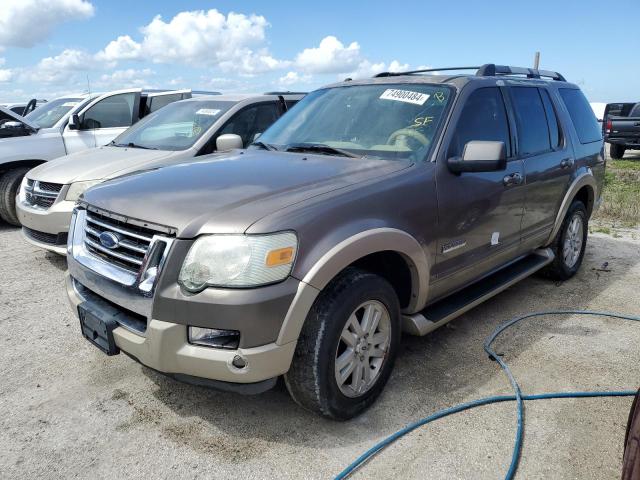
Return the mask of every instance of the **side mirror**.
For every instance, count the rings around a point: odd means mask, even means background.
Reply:
[[[73,114],[70,119],[68,123],[68,128],[71,130],[79,130],[80,128],[80,120],[78,114]]]
[[[486,172],[506,170],[506,148],[504,142],[492,141],[470,141],[465,146],[463,152],[462,157],[452,157],[447,160],[449,170],[454,173],[471,172]]]
[[[216,140],[216,151],[227,151],[235,149],[239,149],[243,148],[243,143],[242,139],[239,135],[235,134],[224,134],[219,136]]]

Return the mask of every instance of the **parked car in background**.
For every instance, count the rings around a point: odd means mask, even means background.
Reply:
[[[626,103],[608,104],[605,110],[605,122],[604,129],[605,141],[610,144],[610,154],[613,159],[621,159],[627,150],[640,150],[640,102],[638,103]]]
[[[156,168],[161,165],[183,162],[217,151],[246,147],[301,98],[302,94],[274,94],[265,95],[229,95],[201,96],[176,102],[146,117],[127,130],[106,146],[72,154],[38,166],[27,173],[18,197],[17,212],[26,239],[37,246],[62,254],[66,254],[67,233],[74,205],[84,190],[103,181],[138,170]]]
[[[111,92],[99,95],[82,94],[59,98],[40,106],[24,117],[5,109],[1,111],[4,116],[9,116],[12,121],[6,121],[0,127],[0,216],[5,222],[15,225],[19,225],[15,207],[15,199],[22,179],[27,171],[36,166],[58,157],[107,144],[126,129],[146,115],[173,101],[191,97],[190,90],[174,91],[144,91],[140,89],[130,89]]]
[[[122,176],[86,190],[72,216],[68,249],[67,292],[85,338],[110,356],[122,351],[137,361],[179,379],[253,394],[271,388],[282,375],[293,399],[307,409],[338,420],[354,417],[374,402],[390,376],[403,332],[422,336],[542,268],[549,277],[567,281],[579,270],[585,250],[590,215],[600,203],[605,167],[601,130],[583,93],[557,73],[488,64],[474,74],[421,75],[432,70],[382,74],[372,79],[346,81],[311,92],[259,137],[250,149],[207,157],[198,161]]]
[[[5,107],[6,109],[18,114],[18,115],[25,116],[39,106],[47,102],[44,100],[32,99],[28,102],[24,103],[16,103],[0,104],[0,106]]]

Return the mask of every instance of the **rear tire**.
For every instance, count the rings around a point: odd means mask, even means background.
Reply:
[[[18,168],[5,172],[0,179],[0,217],[6,222],[15,226],[21,226],[16,212],[16,197],[23,178],[30,168]]]
[[[555,255],[554,261],[542,270],[543,275],[556,280],[567,280],[575,275],[580,268],[584,255],[586,247],[588,230],[588,217],[586,208],[582,202],[578,200],[574,200],[570,206],[560,229],[550,247],[553,251]]]
[[[610,147],[610,154],[613,159],[622,159],[625,153],[626,149],[624,145],[616,144],[611,144]]]
[[[332,419],[346,420],[359,414],[371,405],[382,391],[391,373],[400,342],[400,305],[395,291],[385,279],[362,270],[350,267],[330,283],[317,299],[307,317],[299,338],[290,369],[285,375],[285,381],[290,394],[296,403],[309,410]]]

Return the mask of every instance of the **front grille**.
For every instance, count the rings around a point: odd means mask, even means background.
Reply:
[[[153,236],[159,233],[152,229],[135,225],[122,221],[88,210],[86,214],[85,237],[85,246],[92,254],[133,273],[138,273],[151,243]],[[115,246],[100,240],[100,236],[106,233],[111,233],[111,239],[116,239]]]
[[[57,246],[61,246],[66,245],[67,241],[68,234],[66,232],[57,234],[52,234],[31,229],[23,226],[23,231],[25,235],[35,241],[51,245]]]
[[[62,184],[36,181],[29,179],[28,178],[25,189],[25,197],[26,203],[32,206],[44,209],[48,209],[56,200],[63,186]]]

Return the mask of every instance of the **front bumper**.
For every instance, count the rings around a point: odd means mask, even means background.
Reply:
[[[18,218],[21,224],[28,229],[36,233],[36,235],[31,235],[27,232],[23,232],[26,240],[35,245],[62,255],[66,255],[66,242],[60,243],[68,232],[74,206],[74,202],[64,200],[55,202],[49,209],[43,209],[35,208],[22,202],[16,202],[16,209]],[[54,235],[59,240],[54,240]],[[50,241],[46,237],[51,237]]]
[[[186,325],[150,319],[143,335],[121,326],[116,328],[113,333],[116,344],[121,350],[152,369],[174,376],[179,379],[184,376],[234,383],[246,384],[261,382],[281,375],[288,371],[295,348],[296,342],[280,345],[273,343],[257,347],[226,350],[197,346],[188,343]],[[72,307],[77,317],[77,308],[80,303],[92,300],[81,292],[71,274],[67,273],[66,278],[67,293]],[[232,361],[239,354],[246,362],[246,366],[240,369],[233,366]]]

